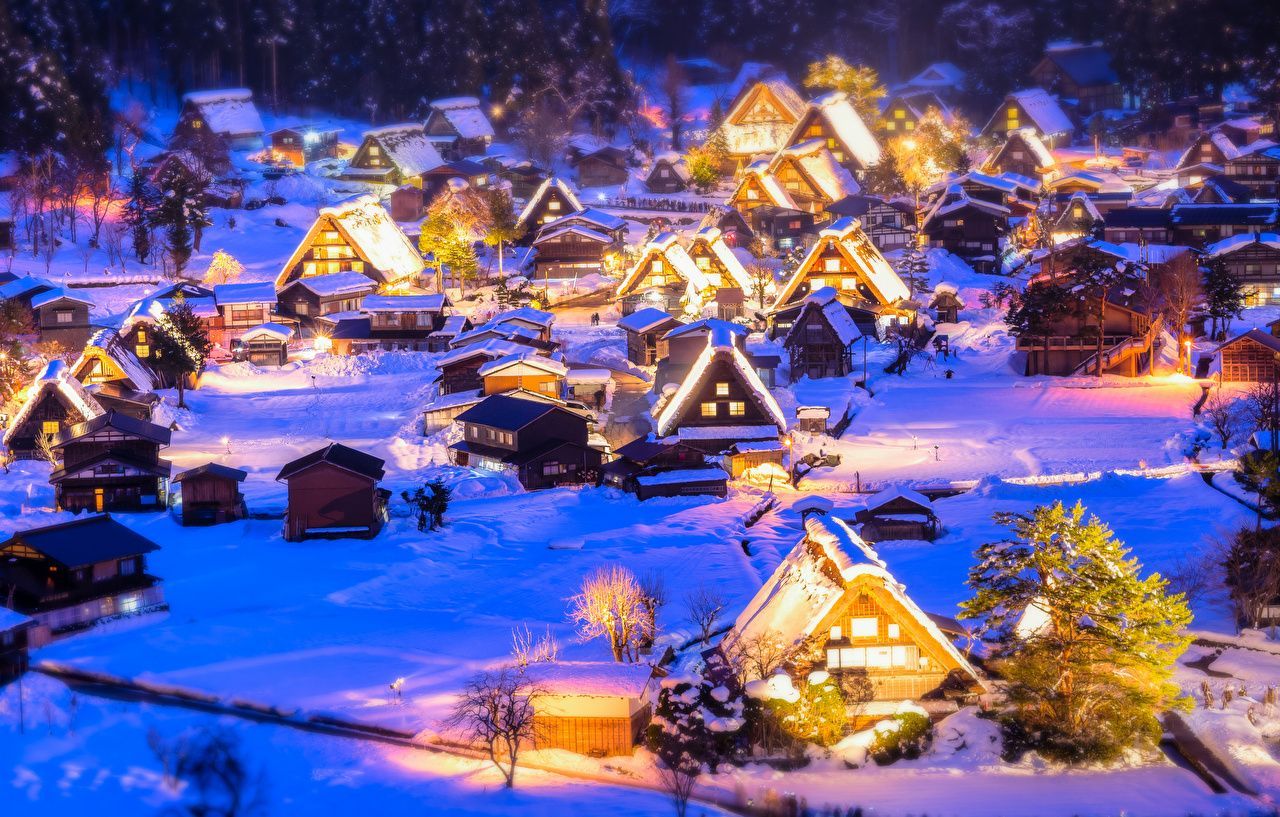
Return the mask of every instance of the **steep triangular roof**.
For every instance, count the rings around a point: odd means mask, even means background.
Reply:
[[[106,412],[92,395],[86,391],[82,383],[71,375],[71,370],[62,359],[55,359],[50,361],[27,391],[27,397],[6,428],[2,442],[7,446],[15,432],[26,423],[37,405],[50,393],[56,394],[62,403],[79,414],[85,420],[90,420]]]
[[[742,193],[742,200],[748,200],[744,192],[750,185],[757,185],[765,195],[763,203],[794,210],[799,209],[796,203],[780,181],[771,173],[772,161],[762,159],[754,162],[746,167],[729,201],[736,201]]]
[[[192,92],[184,95],[183,100],[197,108],[201,117],[213,133],[229,137],[257,136],[265,132],[262,120],[253,102],[251,89],[235,88]]]
[[[784,164],[791,162],[828,202],[833,202],[858,193],[861,189],[849,170],[835,160],[834,156],[823,139],[814,138],[779,151],[769,165],[769,175],[776,176]]]
[[[322,208],[313,224],[289,258],[276,279],[275,286],[279,289],[289,282],[291,272],[322,230],[331,223],[369,268],[365,275],[379,284],[388,284],[420,273],[425,267],[422,255],[390,216],[374,194],[366,194],[354,197],[331,207]]]
[[[433,114],[441,116],[462,139],[485,139],[494,137],[494,129],[481,108],[480,100],[474,97],[453,97],[432,101],[430,105]]]
[[[103,329],[92,336],[71,368],[72,375],[82,382],[87,379],[89,362],[93,359],[100,359],[116,369],[134,391],[143,392],[152,392],[156,387],[156,380],[151,370],[141,362],[130,348],[122,342],[116,331],[111,329]]]
[[[683,416],[691,407],[691,402],[713,362],[720,360],[729,362],[731,370],[738,378],[752,399],[777,427],[779,432],[786,432],[786,420],[779,405],[739,347],[736,333],[715,324],[708,336],[708,344],[696,360],[673,396],[662,408],[657,418],[656,431],[658,437],[667,436],[677,431]]]
[[[571,212],[577,212],[584,209],[571,184],[557,176],[551,176],[543,180],[518,217],[518,225],[524,226],[551,189],[555,189],[564,197],[571,206]]]
[[[752,155],[760,153],[772,153],[784,144],[794,124],[804,112],[805,104],[799,93],[782,77],[774,77],[757,82],[743,90],[730,106],[720,127],[730,153],[742,155]],[[742,121],[755,109],[768,110],[773,116],[759,121]]]
[[[880,304],[889,305],[909,297],[910,292],[896,272],[863,231],[859,219],[846,217],[838,220],[820,232],[819,239],[779,291],[773,306],[775,310],[789,303],[801,283],[806,279],[822,253],[829,247],[834,246],[853,268],[854,272],[871,291]]]
[[[725,268],[734,285],[740,288],[745,292],[751,289],[751,280],[741,260],[724,239],[722,231],[716,226],[706,226],[696,232],[693,241],[694,245],[706,244],[717,259]]]
[[[805,113],[810,113],[826,122],[836,137],[862,166],[869,167],[879,162],[881,157],[880,145],[844,92],[834,91],[811,100]],[[794,146],[804,141],[803,127],[809,116],[802,116],[797,122],[787,140],[787,144]]]
[[[816,634],[815,630],[849,594],[865,588],[881,592],[905,618],[904,624],[911,624],[918,646],[948,670],[958,670],[978,685],[983,684],[973,667],[935,623],[906,593],[905,586],[896,580],[873,548],[841,520],[825,514],[810,514],[804,520],[805,535],[786,556],[737,619],[725,642],[728,647],[767,635],[780,638],[788,646],[801,644]]]
[[[675,232],[662,232],[645,245],[642,256],[629,271],[617,288],[617,296],[621,297],[633,293],[645,274],[654,258],[660,258],[669,264],[679,277],[699,291],[709,288],[710,283],[705,274],[697,266],[683,246],[679,244]]]
[[[790,347],[794,343],[804,343],[804,338],[800,336],[799,328],[804,324],[804,317],[807,312],[814,312],[821,316],[821,320],[829,326],[843,345],[849,346],[862,337],[862,332],[843,303],[839,301],[837,291],[831,287],[823,287],[807,296],[793,324],[784,339],[784,346]]]
[[[414,177],[445,164],[443,158],[427,136],[422,124],[413,122],[390,125],[367,131],[363,135],[366,142],[376,142],[399,172],[406,178]]]
[[[984,133],[991,128],[993,123],[1005,119],[1005,109],[1010,105],[1016,103],[1031,121],[1040,134],[1044,136],[1074,132],[1074,126],[1070,118],[1063,110],[1056,99],[1042,88],[1033,88],[1009,93],[983,129]]]
[[[377,482],[384,476],[384,460],[340,443],[334,442],[322,449],[314,451],[283,466],[277,477],[277,481],[285,480],[321,462],[325,462]]]

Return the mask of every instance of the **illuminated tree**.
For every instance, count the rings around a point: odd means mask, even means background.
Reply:
[[[879,102],[888,95],[875,69],[865,65],[851,65],[838,55],[829,54],[822,60],[810,64],[804,83],[805,87],[840,91],[846,94],[855,109],[865,122],[874,122],[879,116]]]
[[[918,202],[921,193],[953,172],[962,172],[968,169],[968,142],[969,124],[956,116],[949,121],[934,107],[926,111],[912,133],[896,137],[888,142],[886,149],[901,180],[902,188]]]
[[[608,641],[614,660],[632,662],[637,660],[637,649],[652,633],[652,621],[647,608],[647,596],[640,584],[629,570],[619,566],[596,569],[584,579],[580,592],[570,600],[569,618],[578,626],[580,636],[589,639],[603,636]]]
[[[503,245],[518,240],[525,230],[518,223],[511,197],[508,191],[494,187],[486,190],[482,194],[486,207],[487,222],[484,243],[495,248],[498,259],[500,276],[505,276],[503,261]]]
[[[244,266],[228,253],[222,250],[217,250],[214,254],[203,278],[203,283],[211,286],[219,284],[233,283],[239,279],[244,270]]]

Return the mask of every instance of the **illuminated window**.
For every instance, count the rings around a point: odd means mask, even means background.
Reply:
[[[745,403],[743,402],[733,401],[728,403],[730,416],[743,416],[745,413]]]
[[[701,270],[706,270],[710,268],[710,259],[704,256],[702,257],[698,257],[696,260],[697,267]]]
[[[838,258],[826,258],[823,263],[823,270],[830,272],[839,272],[841,269],[841,260]]]
[[[729,393],[729,382],[717,382],[715,386],[715,392],[716,396],[727,396]]]
[[[858,279],[855,277],[847,277],[841,279],[841,284],[840,288],[845,291],[853,291],[857,289],[858,285]]]
[[[910,131],[914,129],[914,123],[910,121],[906,121],[904,125],[905,130]]]
[[[896,128],[896,123],[892,121],[886,121],[884,124],[886,130],[890,131],[894,131]]]
[[[850,638],[863,638],[876,637],[878,634],[878,619],[875,617],[861,617],[850,619]]]
[[[56,435],[59,431],[60,424],[56,421],[44,421],[42,424],[42,432],[46,435]]]
[[[664,264],[662,259],[655,259],[652,261],[651,270],[654,272],[664,272]]]
[[[548,202],[548,210],[553,211],[558,211],[561,209],[561,205],[559,201],[553,199]]]
[[[842,631],[840,626],[837,625],[830,628],[830,639],[834,640],[838,640],[842,638]]]
[[[140,327],[137,329],[136,338],[138,343],[144,344],[148,342],[147,332],[145,328]]]
[[[810,281],[811,290],[817,290],[823,288],[826,283],[824,277],[812,277]]]
[[[889,623],[887,626],[887,635],[889,639],[896,640],[900,638],[900,626],[896,623]]]
[[[148,358],[150,355],[150,347],[147,345],[138,345],[135,350],[136,354],[139,358]]]
[[[74,314],[72,311],[65,310],[61,310],[56,312],[55,318],[57,323],[62,324],[68,324],[73,322]]]
[[[701,404],[701,415],[704,417],[715,417],[717,414],[717,404],[714,402],[705,402]]]
[[[368,154],[371,157],[377,157],[381,155],[381,151],[379,146],[375,144],[371,144],[369,147]]]
[[[894,112],[894,118],[897,120],[901,120],[905,119],[906,115],[905,110],[901,109],[896,109]]]

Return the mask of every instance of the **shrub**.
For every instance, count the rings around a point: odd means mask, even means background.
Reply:
[[[880,765],[887,765],[903,758],[912,759],[918,758],[932,744],[933,732],[932,724],[928,717],[917,712],[906,712],[898,714],[876,726],[876,737],[869,749],[872,758]]]

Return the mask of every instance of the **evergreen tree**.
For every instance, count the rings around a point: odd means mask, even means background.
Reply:
[[[1023,292],[1013,294],[1004,322],[1015,337],[1041,341],[1043,361],[1040,371],[1047,371],[1049,358],[1048,339],[1059,321],[1071,314],[1076,304],[1074,296],[1063,287],[1052,281],[1040,281],[1029,284]]]
[[[1204,293],[1207,313],[1212,320],[1211,333],[1215,339],[1228,332],[1231,321],[1239,317],[1243,312],[1246,300],[1246,292],[1241,280],[1220,257],[1210,260],[1204,271]]]
[[[509,191],[495,187],[491,187],[482,192],[487,212],[484,243],[495,249],[499,264],[499,275],[505,278],[504,263],[504,246],[519,239],[524,231],[517,221],[517,217]]]
[[[202,230],[210,224],[203,200],[208,181],[187,170],[177,170],[160,181],[161,187],[153,221],[155,225],[165,231],[166,247],[174,264],[175,274],[181,276],[194,250],[198,252]]]
[[[898,274],[908,285],[910,296],[914,298],[920,281],[924,279],[930,268],[928,257],[924,250],[914,240],[898,260],[896,267]]]
[[[851,65],[838,55],[828,54],[824,59],[810,64],[804,83],[806,88],[827,89],[843,92],[865,123],[871,124],[879,119],[879,104],[887,95],[887,91],[874,68],[866,65]]]
[[[178,391],[178,408],[185,408],[185,389],[188,378],[199,374],[212,347],[205,325],[184,298],[178,296],[158,319],[156,329],[151,335],[152,355],[152,365],[174,382]]]
[[[1048,757],[1072,762],[1113,760],[1130,747],[1153,748],[1162,736],[1158,715],[1183,703],[1172,677],[1174,662],[1190,642],[1185,630],[1192,617],[1181,594],[1168,594],[1166,579],[1155,573],[1142,579],[1138,562],[1104,524],[1078,504],[1069,510],[1059,501],[1026,514],[1000,513],[995,518],[1011,530],[1011,537],[980,546],[967,582],[975,595],[962,604],[962,617],[982,620],[994,667],[1008,683],[1007,724],[1030,737],[1035,748]]]
[[[139,263],[147,263],[152,253],[152,231],[158,205],[157,194],[144,173],[136,168],[130,178],[129,196],[122,218],[129,228],[135,255]]]

